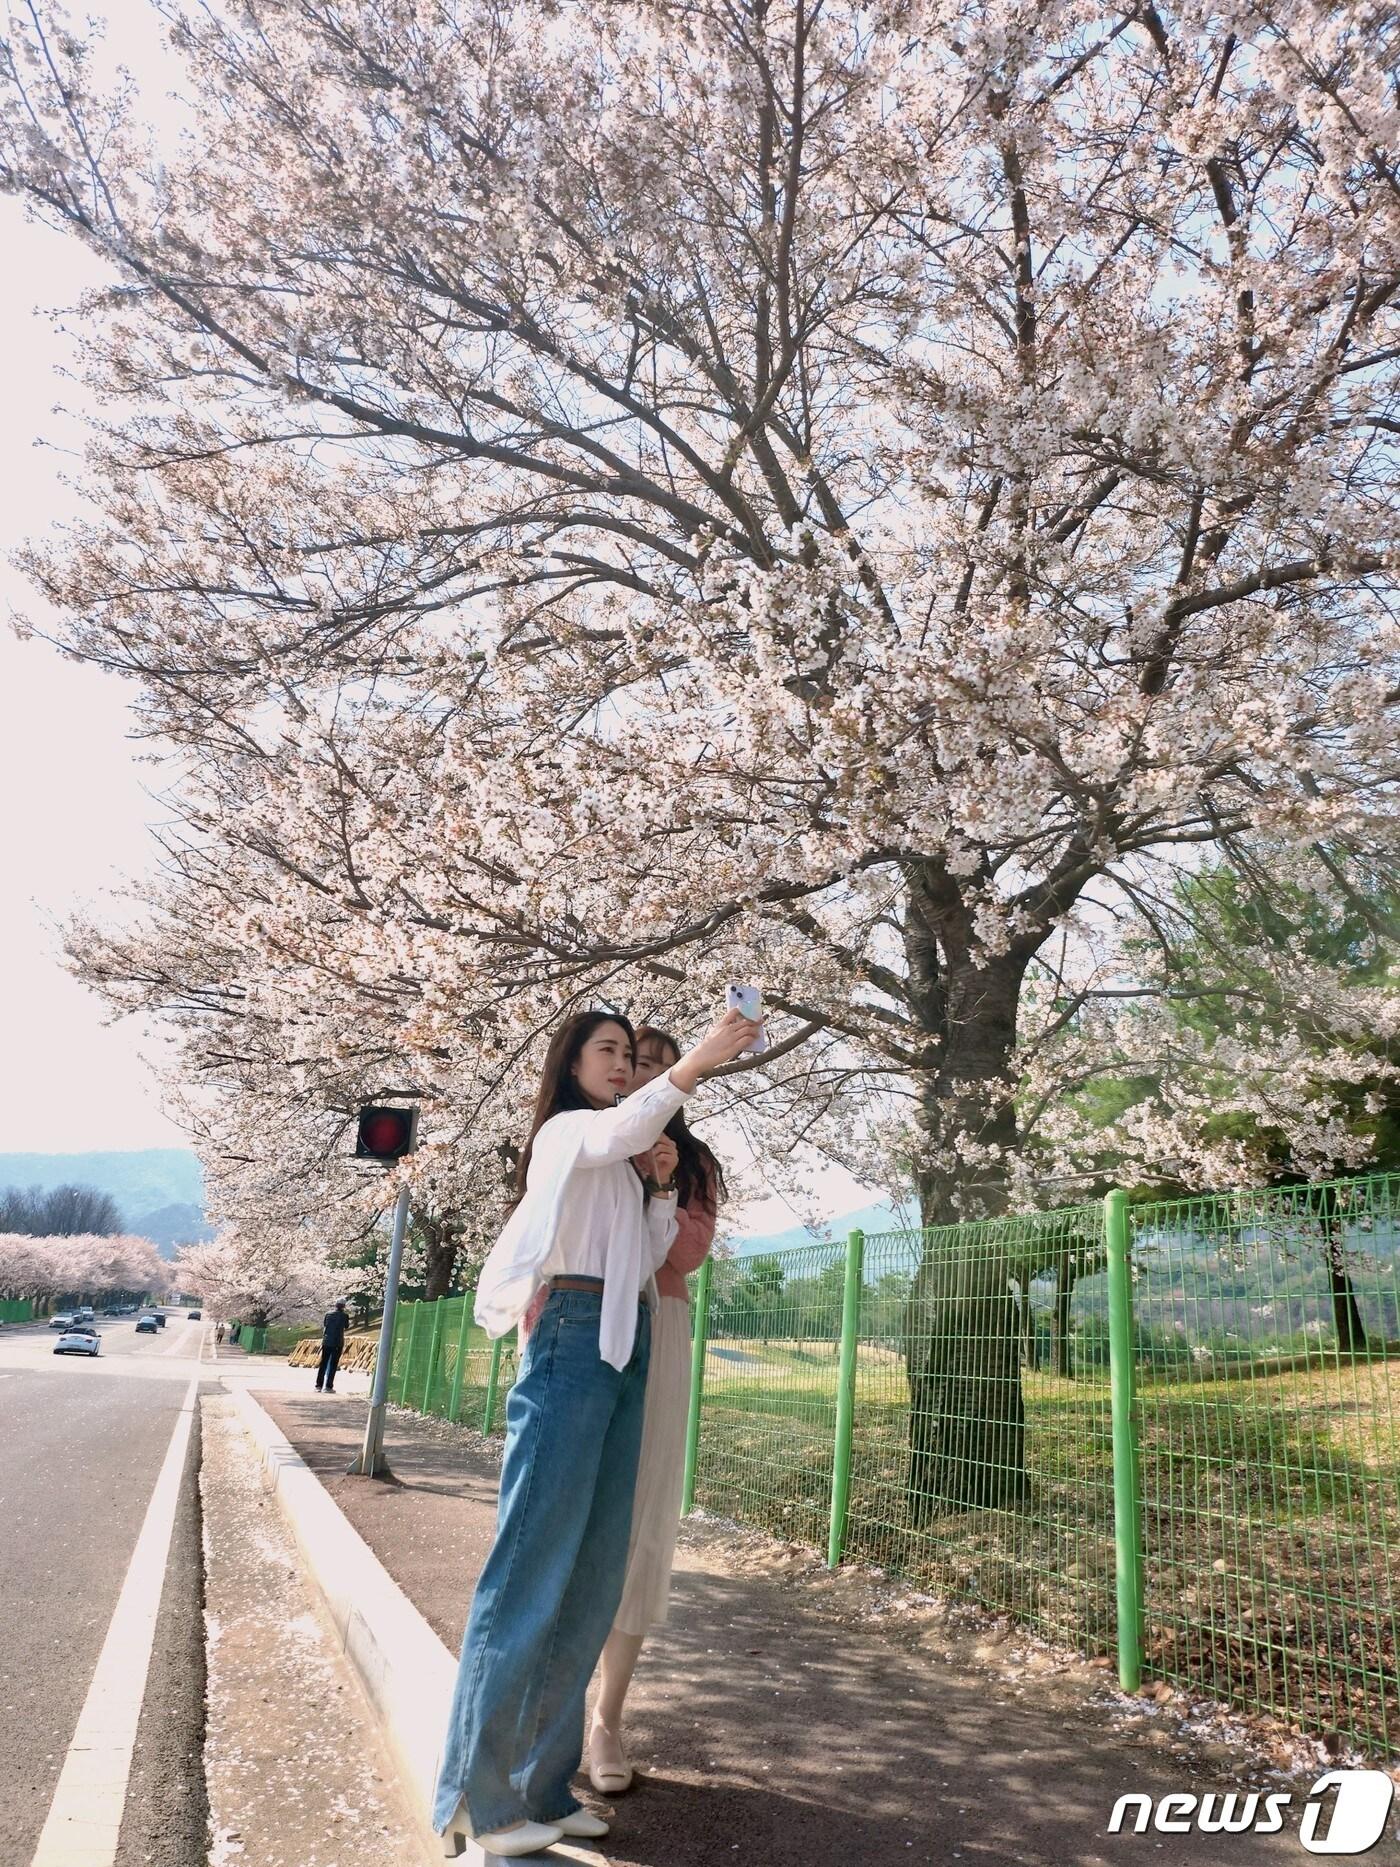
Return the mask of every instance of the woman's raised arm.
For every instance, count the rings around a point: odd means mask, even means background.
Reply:
[[[566,1135],[579,1138],[577,1164],[581,1167],[603,1166],[625,1160],[652,1147],[667,1123],[704,1074],[737,1057],[754,1039],[761,1026],[729,1010],[669,1072],[655,1078],[613,1108],[568,1111],[546,1122],[535,1139],[535,1157],[562,1143]]]

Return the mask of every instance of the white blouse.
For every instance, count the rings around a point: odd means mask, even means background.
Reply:
[[[654,1273],[666,1260],[677,1230],[675,1195],[644,1201],[642,1184],[629,1161],[652,1146],[686,1097],[665,1072],[611,1109],[567,1111],[549,1118],[535,1137],[525,1191],[481,1269],[474,1310],[477,1323],[494,1339],[518,1323],[539,1285],[555,1275],[589,1275],[604,1279],[600,1342],[601,1357],[620,1370],[627,1366],[634,1346],[638,1298],[646,1291],[654,1306]]]

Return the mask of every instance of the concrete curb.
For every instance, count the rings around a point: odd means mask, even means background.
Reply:
[[[377,1718],[405,1792],[434,1846],[441,1844],[431,1828],[430,1813],[456,1670],[455,1660],[415,1606],[407,1598],[252,1393],[241,1388],[233,1393],[240,1421],[256,1445],[310,1577],[324,1601],[345,1652]],[[484,1867],[495,1858],[469,1842],[461,1859],[467,1867]]]

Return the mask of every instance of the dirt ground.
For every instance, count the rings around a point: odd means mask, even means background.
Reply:
[[[977,1867],[1100,1867],[1131,1860],[1209,1867],[1306,1859],[1295,1830],[1311,1784],[1328,1768],[1361,1763],[1266,1721],[1238,1718],[1176,1696],[1126,1698],[1106,1666],[1086,1662],[971,1609],[916,1594],[892,1578],[854,1568],[829,1574],[814,1553],[698,1516],[683,1524],[669,1623],[648,1642],[629,1704],[629,1741],[640,1783],[611,1805],[612,1833],[601,1849],[619,1867],[713,1867],[736,1858],[771,1867],[894,1867],[894,1863],[964,1862]],[[392,1476],[370,1481],[343,1475],[364,1426],[362,1399],[264,1395],[262,1402],[452,1652],[457,1653],[474,1579],[492,1538],[500,1445],[464,1428],[394,1410],[386,1436]],[[1125,1793],[1241,1794],[1289,1793],[1282,1833],[1106,1832],[1113,1803]],[[1387,1836],[1366,1859],[1400,1865],[1400,1821],[1393,1812]]]

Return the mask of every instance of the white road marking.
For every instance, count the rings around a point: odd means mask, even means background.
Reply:
[[[112,1867],[116,1853],[133,1751],[143,1701],[185,1456],[191,1432],[198,1380],[189,1383],[64,1764],[31,1867]]]

